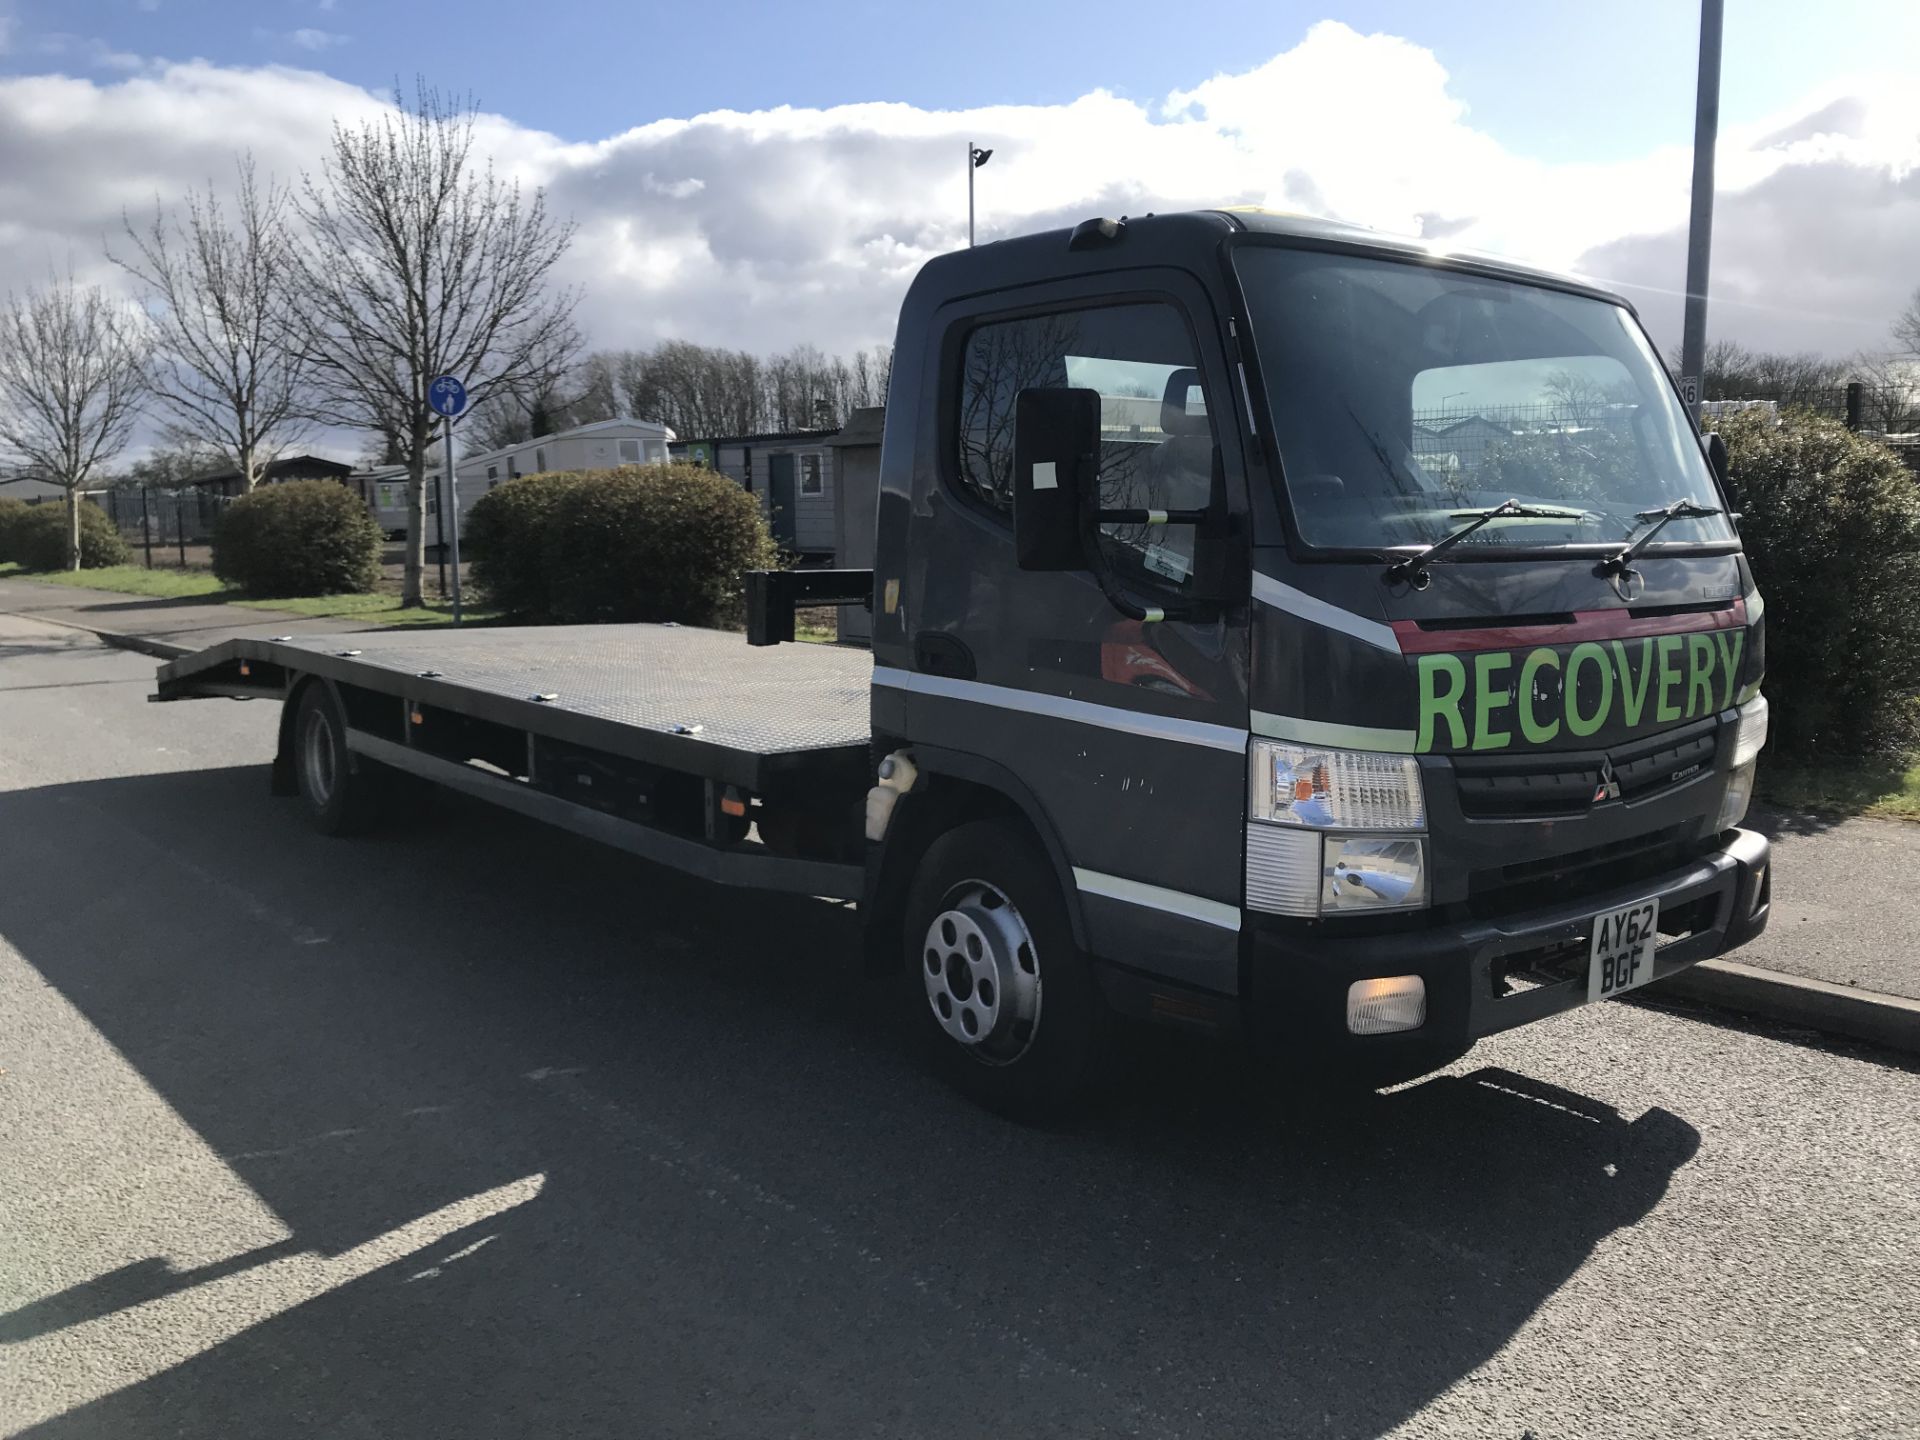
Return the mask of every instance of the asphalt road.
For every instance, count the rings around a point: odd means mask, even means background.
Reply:
[[[1867,1054],[1630,1005],[1586,1011],[1489,1043],[1452,1073],[1340,1113],[1259,1100],[1259,1081],[1232,1059],[1163,1045],[1143,1050],[1114,1103],[1067,1133],[1019,1129],[974,1110],[919,1071],[888,1024],[889,993],[856,973],[852,915],[814,901],[732,897],[517,821],[457,806],[365,842],[325,841],[265,792],[275,713],[264,703],[146,704],[152,664],[70,632],[0,615],[0,1429],[39,1437],[296,1436],[1054,1435],[1596,1437],[1915,1436],[1920,1419],[1920,1075]]]

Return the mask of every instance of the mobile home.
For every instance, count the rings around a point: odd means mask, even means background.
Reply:
[[[665,463],[674,434],[669,427],[653,422],[622,418],[578,426],[499,449],[458,458],[454,464],[459,484],[459,509],[463,525],[479,497],[505,480],[541,473],[614,468],[622,465]],[[391,537],[404,536],[407,525],[405,467],[387,467],[364,472],[354,479],[379,527]],[[427,470],[427,514],[436,516],[443,480],[442,450],[436,445]],[[428,525],[428,543],[437,539],[433,524]]]
[[[673,441],[669,448],[673,457],[703,463],[727,475],[761,498],[774,536],[783,550],[803,556],[831,557],[835,549],[835,495],[837,464],[832,431],[805,431]]]

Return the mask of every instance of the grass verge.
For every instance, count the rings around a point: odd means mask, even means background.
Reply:
[[[1758,782],[1760,798],[1780,808],[1832,815],[1860,815],[1920,822],[1920,765],[1893,761],[1859,761],[1821,765],[1762,761]]]
[[[178,599],[207,598],[218,601],[226,595],[221,582],[208,570],[166,568],[146,569],[136,565],[123,565],[78,571],[26,572],[16,565],[0,566],[0,573],[41,583],[107,591],[155,598]]]

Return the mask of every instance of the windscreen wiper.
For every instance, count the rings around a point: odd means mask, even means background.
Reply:
[[[1633,560],[1652,542],[1666,525],[1677,519],[1706,518],[1722,514],[1721,508],[1704,506],[1689,498],[1684,498],[1666,506],[1638,512],[1635,517],[1638,523],[1630,534],[1630,542],[1598,564],[1595,573],[1601,575],[1621,575],[1627,573]],[[1642,527],[1650,527],[1640,533]]]
[[[1532,505],[1510,498],[1475,515],[1473,519],[1417,552],[1396,561],[1385,573],[1389,581],[1407,580],[1422,589],[1428,580],[1427,567],[1436,558],[1494,520],[1508,517],[1574,519],[1586,518],[1590,512],[1565,507]]]

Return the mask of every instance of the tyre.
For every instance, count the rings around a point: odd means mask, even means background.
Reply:
[[[311,825],[323,834],[341,836],[362,833],[376,824],[381,812],[381,785],[374,767],[353,756],[346,746],[346,721],[334,695],[323,683],[311,682],[304,686],[298,699],[292,735],[294,766],[304,810]]]
[[[904,933],[906,996],[920,1045],[937,1071],[986,1108],[1017,1118],[1040,1119],[1063,1115],[1085,1100],[1100,1078],[1114,1043],[1114,1023],[1087,958],[1077,949],[1051,863],[1025,828],[1005,821],[979,821],[957,828],[932,843],[916,872],[907,903]]]

